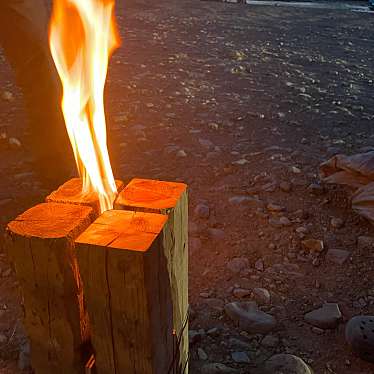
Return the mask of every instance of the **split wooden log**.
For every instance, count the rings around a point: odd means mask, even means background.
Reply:
[[[155,374],[173,374],[172,369],[176,339],[173,335],[173,304],[177,295],[172,290],[163,237],[167,219],[166,215],[128,211],[113,211],[105,211],[89,228],[76,239],[76,252],[84,287],[85,297],[90,318],[92,341],[95,352],[97,374],[120,374],[124,373]]]
[[[115,203],[115,209],[121,209],[148,212],[168,215],[168,220],[162,233],[164,242],[163,247],[164,249],[169,271],[173,297],[173,328],[175,332],[176,340],[178,351],[173,364],[173,374],[188,373],[189,344],[188,335],[188,204],[187,185],[182,183],[169,182],[136,178],[131,181],[119,194]]]
[[[94,209],[97,217],[100,213],[100,205],[97,193],[92,192],[85,194],[82,193],[82,180],[79,178],[73,178],[61,186],[55,191],[46,197],[46,202],[65,203],[89,206]],[[123,189],[124,185],[122,181],[116,180],[117,191],[121,191]]]
[[[84,355],[85,346],[89,341],[89,331],[87,315],[84,308],[81,282],[74,250],[74,239],[90,225],[94,218],[94,211],[88,207],[75,205],[51,203],[38,205],[22,214],[9,224],[7,228],[7,248],[19,281],[24,305],[24,324],[30,340],[32,366],[37,374],[84,374],[85,360]]]

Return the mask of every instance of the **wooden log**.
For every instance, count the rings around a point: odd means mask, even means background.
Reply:
[[[105,212],[84,232],[76,240],[77,256],[84,287],[85,297],[90,318],[92,341],[95,352],[97,374],[170,374],[174,373],[170,370],[173,361],[175,344],[173,333],[173,297],[168,266],[164,247],[163,232],[167,216],[149,213],[110,210]]]
[[[83,355],[85,346],[89,341],[89,332],[87,314],[84,310],[82,288],[76,258],[74,252],[74,239],[91,224],[94,218],[94,211],[89,207],[74,205],[50,203],[43,203],[27,211],[8,224],[7,231],[7,248],[18,278],[23,298],[25,328],[29,337],[31,348],[31,362],[36,374],[83,374],[85,363]]]
[[[176,334],[176,344],[179,349],[179,355],[176,355],[173,370],[173,374],[188,373],[189,344],[188,335],[188,204],[187,185],[182,183],[169,182],[143,179],[133,179],[119,194],[115,203],[115,208],[138,211],[152,212],[162,214],[167,214],[169,218],[163,231],[163,235],[165,255],[168,264],[171,281],[173,297],[173,327]]]
[[[100,212],[100,205],[97,193],[92,192],[85,194],[82,193],[82,180],[79,178],[73,178],[61,186],[55,191],[46,197],[46,202],[65,203],[89,206],[96,212],[96,216],[99,216]],[[116,180],[117,191],[121,191],[123,189],[124,185],[122,181]]]

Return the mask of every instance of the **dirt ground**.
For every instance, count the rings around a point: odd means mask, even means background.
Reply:
[[[201,366],[209,362],[219,362],[245,373],[260,373],[261,363],[276,352],[292,353],[304,359],[317,373],[356,374],[374,374],[374,366],[354,357],[344,342],[344,324],[353,314],[374,314],[374,251],[356,244],[361,235],[374,236],[374,228],[351,211],[347,194],[339,188],[324,188],[318,185],[318,165],[337,152],[351,154],[374,145],[374,51],[373,34],[374,14],[339,10],[252,6],[193,0],[175,1],[139,1],[125,2],[117,0],[117,12],[123,43],[112,59],[106,93],[108,125],[116,146],[116,177],[126,181],[135,176],[188,182],[190,189],[190,275],[191,330],[200,331],[198,341],[191,345],[191,374],[199,374]],[[46,193],[33,172],[21,96],[14,83],[12,74],[4,59],[0,55],[0,133],[5,133],[8,139],[0,138],[0,222],[2,231],[7,222],[45,197]],[[20,373],[17,364],[20,349],[25,340],[20,318],[21,309],[16,280],[2,248],[0,257],[0,373]],[[225,314],[223,308],[226,303],[238,300],[237,288],[251,291],[255,286],[270,290],[271,303],[261,308],[278,319],[278,328],[272,335],[278,342],[271,347],[262,345],[262,336],[243,333]],[[304,321],[304,314],[327,301],[338,303],[343,315],[343,322],[334,330],[315,330]],[[350,258],[342,265],[330,262],[324,252],[315,258],[301,249],[301,237],[322,239],[326,247],[350,250]],[[230,353],[237,351],[234,339],[240,339],[246,347],[249,363],[235,363]],[[235,257],[248,259],[249,267],[234,274],[226,265]],[[20,139],[21,147],[7,145],[9,137]],[[199,204],[209,208],[209,217],[196,208]],[[340,218],[343,224],[333,228],[331,218]],[[254,196],[263,203],[255,206],[247,201]],[[269,203],[280,205],[281,211],[266,208]],[[282,216],[289,220],[286,226],[276,224]]]

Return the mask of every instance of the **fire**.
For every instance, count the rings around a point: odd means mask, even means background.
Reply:
[[[102,212],[113,208],[113,203],[117,194],[117,190],[111,167],[107,146],[107,139],[104,106],[104,89],[106,78],[109,58],[114,49],[120,44],[113,15],[114,0],[54,0],[49,39],[52,56],[62,83],[63,89],[62,108],[68,133],[73,149],[77,167],[83,183],[83,193],[97,192]]]

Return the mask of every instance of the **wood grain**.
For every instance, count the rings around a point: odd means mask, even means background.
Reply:
[[[168,374],[173,358],[174,341],[173,332],[173,298],[169,271],[164,248],[163,232],[167,220],[166,216],[149,213],[121,211],[109,211],[104,213],[83,233],[76,240],[78,261],[84,286],[86,300],[91,322],[92,338],[96,359],[96,369],[98,374],[119,374],[123,373],[140,374]]]
[[[46,197],[46,202],[65,203],[81,205],[88,206],[94,209],[98,217],[100,213],[100,206],[98,197],[96,192],[92,192],[85,194],[82,193],[82,180],[79,178],[73,178],[65,183],[56,190]],[[124,185],[122,181],[116,180],[117,191],[121,191],[123,189]]]
[[[152,212],[160,214],[168,215],[168,220],[163,231],[163,247],[168,266],[172,290],[173,308],[173,326],[178,341],[179,353],[175,360],[173,373],[188,373],[189,342],[188,339],[188,204],[187,185],[182,183],[170,182],[135,178],[120,192],[115,203],[115,208],[137,211],[148,212]]]
[[[50,203],[44,203],[36,206],[22,214],[9,224],[7,228],[7,248],[12,261],[20,284],[24,307],[24,324],[30,340],[32,366],[37,374],[66,373],[84,373],[84,349],[89,340],[89,332],[87,315],[83,303],[82,287],[75,255],[74,242],[75,238],[90,225],[94,218],[94,213],[92,209],[84,206]]]

